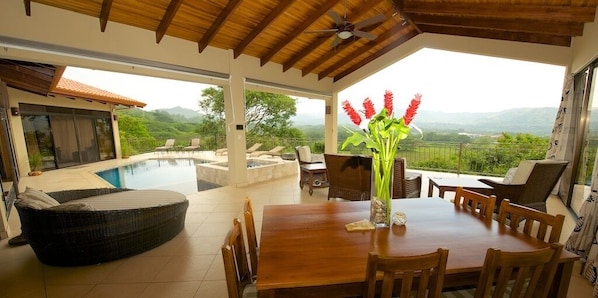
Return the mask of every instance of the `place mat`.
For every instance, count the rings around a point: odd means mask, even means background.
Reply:
[[[350,223],[345,225],[347,231],[357,231],[372,230],[376,228],[372,224],[369,220],[365,219],[364,219],[359,221]]]

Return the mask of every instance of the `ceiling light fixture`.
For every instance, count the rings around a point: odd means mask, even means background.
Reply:
[[[347,39],[351,37],[352,36],[353,36],[352,32],[350,31],[341,31],[337,33],[337,36],[341,39]]]

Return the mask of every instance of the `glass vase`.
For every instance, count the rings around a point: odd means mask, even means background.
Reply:
[[[374,157],[372,160],[371,183],[371,194],[370,198],[371,202],[370,209],[370,220],[374,226],[378,228],[383,227],[390,227],[391,221],[392,198],[394,166],[394,159],[383,159]]]

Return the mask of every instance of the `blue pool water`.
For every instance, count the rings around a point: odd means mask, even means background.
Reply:
[[[184,194],[188,194],[220,186],[199,180],[196,176],[196,169],[195,164],[205,163],[206,161],[190,159],[151,159],[120,167],[98,172],[96,174],[117,188],[146,189],[160,189],[176,191]]]

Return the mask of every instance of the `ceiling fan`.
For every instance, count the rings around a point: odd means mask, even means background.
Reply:
[[[335,32],[336,36],[332,43],[332,47],[336,47],[340,42],[354,36],[361,37],[371,40],[377,39],[377,35],[366,32],[359,29],[378,23],[383,22],[385,18],[384,14],[380,14],[362,21],[355,23],[348,21],[346,15],[347,8],[345,0],[344,16],[342,17],[336,12],[331,10],[326,13],[334,20],[336,28],[319,30],[306,31],[305,33],[327,33],[331,34]]]

